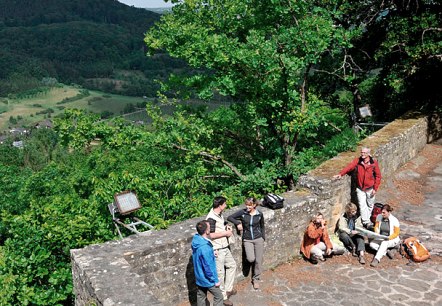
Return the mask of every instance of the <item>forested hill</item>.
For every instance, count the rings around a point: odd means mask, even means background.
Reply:
[[[146,58],[144,50],[144,33],[160,18],[159,14],[143,9],[126,6],[115,0],[13,0],[0,0],[0,97],[33,89],[41,85],[41,80],[46,77],[56,78],[59,82],[76,83],[91,88],[131,95],[153,95],[157,89],[154,79],[166,75],[166,71],[183,65],[164,55],[153,58]]]
[[[138,33],[142,33],[150,26],[159,19],[159,15],[150,11],[138,8],[130,7],[121,3],[116,0],[71,0],[67,1],[59,0],[41,0],[37,1],[33,0],[0,0],[0,24],[8,27],[27,26],[35,26],[43,24],[64,23],[74,21],[88,21],[96,23],[113,24],[119,25]]]

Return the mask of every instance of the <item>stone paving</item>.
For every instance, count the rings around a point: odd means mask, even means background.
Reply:
[[[394,195],[400,202],[399,208],[392,213],[401,221],[401,236],[418,236],[431,252],[432,258],[422,263],[410,263],[398,254],[392,261],[385,257],[377,268],[372,268],[369,264],[374,254],[366,254],[367,265],[360,265],[355,257],[348,255],[339,256],[314,266],[300,258],[263,273],[260,290],[252,289],[249,279],[237,284],[238,294],[230,298],[234,305],[272,306],[283,305],[442,305],[442,166],[441,158],[431,159],[420,154],[399,171],[389,182],[384,182],[377,196],[377,201],[385,203]],[[410,203],[401,190],[396,188],[392,180],[396,179],[406,183],[410,188],[422,183],[423,193],[423,203]],[[430,151],[433,157],[442,156],[442,141],[427,146],[424,150]],[[436,164],[430,166],[434,170],[423,176],[419,173],[418,168],[435,160]]]

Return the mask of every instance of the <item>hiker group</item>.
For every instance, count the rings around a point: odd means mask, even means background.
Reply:
[[[207,291],[213,295],[213,305],[218,306],[223,305],[228,306],[233,305],[229,298],[237,292],[233,287],[237,266],[232,254],[230,247],[234,240],[233,228],[227,223],[222,214],[227,207],[227,202],[225,197],[218,197],[214,198],[212,208],[204,221],[197,222],[197,234],[194,235],[192,242],[193,262],[197,288],[197,305],[205,306],[207,301]],[[228,220],[235,225],[237,230],[241,232],[243,245],[247,261],[250,265],[252,280],[252,285],[255,290],[259,289],[259,284],[262,267],[265,235],[264,216],[257,208],[259,204],[258,200],[254,198],[247,198],[245,201],[245,209],[240,210],[228,217]]]
[[[397,218],[392,214],[393,208],[388,204],[383,205],[375,202],[375,196],[381,182],[381,174],[378,162],[371,156],[369,148],[363,147],[361,151],[361,155],[353,160],[333,178],[338,179],[347,174],[356,174],[356,192],[358,204],[348,203],[345,207],[343,214],[338,221],[336,233],[342,243],[332,241],[327,230],[327,224],[322,213],[318,213],[312,218],[305,231],[301,243],[300,251],[307,260],[314,264],[321,262],[334,255],[341,255],[347,252],[358,258],[360,264],[366,264],[366,245],[376,253],[370,264],[373,267],[377,267],[385,255],[392,259],[399,248],[401,241],[399,237],[400,229],[400,224]],[[234,229],[227,223],[222,214],[227,207],[226,198],[222,197],[216,197],[213,202],[212,208],[204,221],[197,222],[197,232],[192,239],[193,262],[197,288],[197,306],[204,306],[208,304],[207,295],[209,291],[213,296],[213,306],[233,305],[229,298],[236,293],[234,282],[237,266],[232,254],[230,246],[234,237]],[[264,216],[258,208],[260,202],[254,198],[246,198],[245,203],[245,208],[234,213],[226,219],[236,226],[236,230],[241,233],[243,250],[246,258],[245,263],[250,265],[252,286],[257,291],[260,287],[260,279],[264,252],[265,230]],[[421,246],[418,240],[412,239],[408,248],[404,242],[405,254],[414,258],[412,253]],[[423,251],[416,258],[424,260],[430,256],[428,252],[422,245]]]

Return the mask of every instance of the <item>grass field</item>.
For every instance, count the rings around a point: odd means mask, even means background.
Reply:
[[[81,93],[81,89],[71,86],[63,86],[54,88],[47,92],[39,94],[34,97],[25,99],[16,99],[0,98],[0,131],[3,131],[12,126],[29,126],[48,118],[48,114],[43,114],[50,109],[53,111],[49,116],[52,117],[64,112],[64,108],[71,108],[84,109],[99,114],[104,111],[112,112],[115,115],[120,115],[126,105],[130,103],[135,105],[138,103],[143,102],[143,98],[114,95],[96,91],[89,91],[89,96],[83,97],[77,100],[69,102],[61,103],[64,99],[73,98]],[[12,116],[17,123],[11,123],[10,120]]]
[[[97,91],[88,91],[89,95],[81,95],[84,90],[73,86],[63,85],[59,87],[55,87],[46,92],[42,92],[31,98],[21,99],[16,99],[0,98],[0,133],[6,130],[10,127],[27,127],[32,126],[50,116],[52,118],[64,112],[64,108],[70,108],[83,109],[95,113],[100,114],[105,111],[113,113],[113,116],[120,116],[125,107],[129,104],[136,105],[145,101],[152,101],[152,98],[133,97],[109,94]],[[145,124],[150,122],[145,111],[141,110],[130,114],[124,115],[125,119],[133,121],[143,121]],[[190,104],[194,106],[204,105],[208,106],[209,111],[213,110],[221,105],[226,105],[229,103],[215,102],[208,103],[200,101],[186,101],[185,104]],[[169,105],[165,105],[161,107],[163,114],[171,114],[175,108]],[[73,98],[80,95],[78,99]]]

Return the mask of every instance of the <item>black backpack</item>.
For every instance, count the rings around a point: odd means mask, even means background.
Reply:
[[[266,195],[263,200],[263,206],[267,207],[271,209],[279,209],[283,207],[284,198],[278,195],[271,193],[270,193]]]

